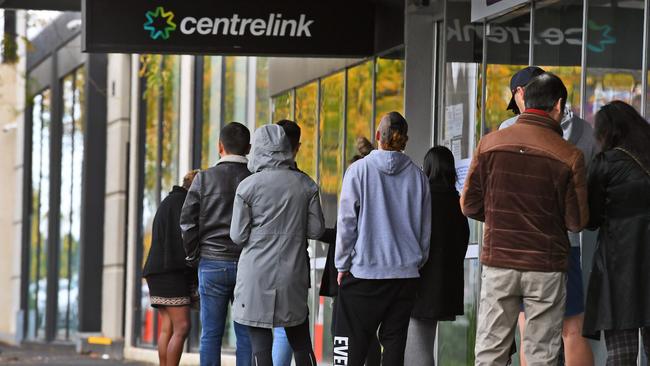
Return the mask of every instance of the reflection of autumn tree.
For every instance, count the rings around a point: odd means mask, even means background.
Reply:
[[[275,97],[272,100],[273,109],[272,120],[273,123],[277,122],[283,119],[293,119],[293,96],[292,91],[288,91]]]
[[[373,61],[369,61],[348,70],[347,110],[347,131],[345,160],[349,161],[352,157],[358,153],[356,147],[356,139],[359,137],[365,137],[372,140],[372,136],[370,136],[372,129],[372,83]]]
[[[376,115],[378,119],[385,114],[392,111],[397,111],[403,114],[404,104],[404,60],[398,59],[393,59],[377,58],[377,65],[376,90]]]
[[[498,129],[499,125],[505,120],[513,116],[512,111],[506,111],[507,106],[511,98],[512,94],[510,90],[510,80],[513,75],[525,66],[520,65],[488,65],[487,72],[487,76],[486,129],[486,133]],[[568,95],[567,100],[570,104],[575,112],[579,112],[580,108],[580,72],[581,68],[577,66],[541,66],[545,71],[554,73],[562,79],[568,91]]]
[[[343,165],[341,144],[343,140],[344,96],[344,71],[321,80],[320,105],[320,147],[319,174],[323,208],[328,225],[334,225],[336,220],[337,205],[343,171]]]
[[[341,146],[343,129],[344,99],[344,73],[341,72],[322,80],[321,84],[320,119],[320,183],[323,193],[337,195],[340,189],[342,168]]]
[[[144,226],[143,241],[143,261],[146,260],[151,243],[151,227],[154,215],[160,201],[178,180],[178,155],[180,84],[180,56],[145,55],[141,58],[143,65],[141,71],[141,76],[145,77],[145,90],[143,95],[145,107],[145,132],[144,137],[145,145],[144,168],[143,215],[142,222]]]
[[[296,114],[295,119],[301,128],[301,147],[298,155],[296,161],[300,169],[314,179],[316,178],[316,130],[317,108],[317,102],[318,84],[314,82],[295,90],[295,108]]]
[[[268,59],[263,57],[258,57],[256,64],[256,113],[255,126],[259,127],[270,122],[269,103],[269,84],[268,75],[269,77]]]

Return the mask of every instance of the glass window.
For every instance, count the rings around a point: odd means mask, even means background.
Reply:
[[[268,80],[269,73],[268,58],[261,57],[257,57],[256,62],[256,113],[255,126],[259,127],[270,122],[269,83],[269,78]]]
[[[27,337],[31,339],[45,339],[45,326],[47,279],[48,237],[49,196],[50,152],[51,96],[50,90],[46,90],[32,98],[32,142],[31,203],[32,207],[30,221],[30,251],[28,301],[28,332]]]
[[[585,119],[593,123],[594,114],[605,104],[613,100],[621,100],[627,102],[639,110],[642,90],[642,77],[641,73],[643,42],[644,0],[619,1],[591,0],[589,4],[587,71]]]
[[[447,3],[447,24],[439,23],[437,27],[438,41],[440,45],[438,58],[445,61],[439,64],[436,75],[440,78],[437,103],[440,107],[437,116],[437,144],[445,146],[453,152],[459,179],[457,187],[460,191],[474,151],[480,137],[482,62],[482,26],[470,23],[470,0]],[[477,299],[479,284],[479,262],[477,258],[479,238],[482,234],[480,223],[470,220],[470,249],[466,260],[464,277],[465,285],[465,315],[458,317],[452,322],[440,322],[438,329],[438,363],[446,365],[472,365],[474,361],[474,344],[475,340]],[[442,26],[447,26],[447,40],[442,39]],[[443,59],[442,44],[447,48]]]
[[[178,149],[180,73],[180,56],[152,56],[161,66],[162,83],[148,86],[143,97],[144,116],[144,133],[142,137],[144,144],[144,183],[142,195],[143,199],[142,216],[143,233],[142,240],[142,266],[151,248],[153,218],[160,202],[179,180],[178,162],[179,163]],[[159,330],[157,313],[150,306],[148,288],[145,280],[140,278],[140,334],[138,334],[138,344],[155,346]]]
[[[321,199],[327,227],[334,227],[336,223],[337,207],[338,199],[341,187],[343,171],[343,151],[342,147],[344,128],[344,112],[345,76],[344,71],[321,80],[320,86],[320,115],[319,127],[320,135],[319,158],[319,179],[321,190]],[[321,343],[315,343],[315,350],[319,351],[316,355],[319,362],[332,362],[331,356],[332,354],[331,313],[324,310],[331,307],[331,299],[320,297],[318,311],[323,313],[317,317],[315,330],[316,334],[314,338],[316,342],[320,339]],[[314,290],[319,291],[320,280],[323,275],[324,264],[328,250],[328,244],[315,243],[314,251],[315,261],[315,277],[317,286]]]
[[[535,36],[534,57],[533,64],[538,65],[546,71],[554,73],[562,79],[568,91],[567,106],[574,114],[579,115],[581,109],[580,102],[581,94],[580,85],[581,81],[582,23],[583,5],[581,0],[568,0],[546,6],[536,5],[535,14]]]
[[[530,12],[511,14],[496,20],[490,25],[492,29],[491,37],[487,37],[487,64],[486,116],[483,134],[498,130],[502,122],[515,116],[514,112],[506,109],[512,97],[512,93],[510,89],[510,80],[513,74],[529,65]]]
[[[247,92],[248,58],[240,56],[234,57],[224,57],[225,66],[224,107],[225,124],[234,121],[246,124],[247,116]]]
[[[84,69],[80,68],[75,72],[65,77],[62,86],[63,105],[62,124],[63,131],[62,136],[61,190],[60,223],[59,276],[58,310],[57,315],[57,338],[65,340],[70,339],[71,335],[75,334],[78,327],[78,301],[79,257],[81,190],[84,144],[83,121],[83,112],[85,75]]]
[[[296,161],[298,168],[316,180],[316,162],[317,152],[316,148],[317,130],[318,82],[313,82],[295,90],[295,120],[301,128],[301,146],[297,156]]]
[[[276,96],[272,98],[272,124],[284,119],[294,120],[294,92],[295,91],[291,90]]]
[[[203,83],[202,98],[203,119],[202,124],[202,143],[201,168],[205,169],[217,162],[219,158],[216,144],[218,140],[221,127],[222,111],[222,66],[223,58],[219,56],[213,57],[204,57]]]
[[[347,95],[347,109],[346,144],[344,162],[347,165],[353,157],[358,154],[356,146],[356,139],[363,136],[373,142],[372,129],[372,110],[373,106],[372,101],[372,85],[373,65],[373,61],[368,61],[360,65],[353,67],[348,70]]]
[[[478,259],[466,259],[464,267],[465,294],[464,299],[464,315],[456,317],[456,321],[450,322],[445,321],[438,323],[438,356],[437,363],[441,365],[474,365],[474,348],[477,325],[478,299],[480,284],[479,280],[480,276],[480,264]],[[513,357],[513,361],[518,364],[517,357]]]
[[[378,119],[388,112],[395,111],[404,114],[404,50],[402,49],[388,55],[380,57],[376,60],[376,115]]]

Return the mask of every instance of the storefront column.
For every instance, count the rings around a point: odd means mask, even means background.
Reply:
[[[193,111],[194,103],[193,99],[194,73],[194,66],[195,64],[193,56],[183,55],[181,58],[181,72],[180,111],[179,149],[179,177],[182,179],[187,172],[192,169],[193,147]],[[181,184],[180,180],[177,184]]]
[[[432,145],[433,137],[433,107],[434,89],[433,85],[434,73],[434,61],[435,27],[434,18],[431,14],[432,9],[428,7],[417,6],[409,6],[407,1],[405,28],[405,117],[409,123],[409,140],[406,152],[417,164],[421,164],[425,154]]]
[[[123,339],[124,334],[124,300],[125,290],[124,286],[126,255],[127,210],[129,151],[130,106],[131,68],[131,58],[127,55],[111,53],[108,57],[107,134],[106,179],[105,200],[104,237],[103,279],[102,298],[102,335],[114,341]]]

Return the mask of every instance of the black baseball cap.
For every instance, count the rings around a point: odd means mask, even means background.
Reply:
[[[507,110],[511,110],[516,111],[518,110],[514,97],[517,87],[523,87],[527,85],[532,79],[544,73],[544,70],[536,66],[529,66],[519,71],[512,76],[510,83],[510,89],[512,93],[512,96],[507,108]]]

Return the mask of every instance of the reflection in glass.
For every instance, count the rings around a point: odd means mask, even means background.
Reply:
[[[256,60],[256,113],[255,126],[259,127],[270,122],[269,83],[269,78],[268,80],[269,73],[268,58],[262,57],[257,57]]]
[[[205,169],[217,162],[219,158],[218,153],[217,144],[221,127],[222,107],[222,66],[223,58],[218,55],[213,57],[204,57],[203,84],[203,101],[202,106],[203,110],[202,133],[202,141],[201,168]]]
[[[404,58],[403,49],[393,54],[383,57],[379,57],[376,62],[376,115],[378,119],[388,112],[396,111],[404,115]]]
[[[79,266],[79,243],[81,232],[81,191],[84,145],[83,119],[84,115],[83,111],[85,78],[84,69],[81,68],[64,78],[62,91],[63,101],[61,148],[61,192],[60,225],[59,272],[59,289],[57,309],[57,338],[67,340],[76,333],[78,324]]]
[[[594,0],[589,2],[589,32],[588,36],[589,40],[587,59],[587,75],[585,117],[587,121],[592,122],[595,114],[603,105],[613,100],[622,100],[640,110],[642,87],[642,68],[644,1],[640,0],[635,0],[616,2]]]
[[[145,110],[144,129],[144,177],[142,216],[143,233],[142,240],[142,266],[146,259],[151,246],[153,218],[160,202],[179,180],[178,163],[179,126],[180,56],[153,56],[155,61],[162,65],[162,72],[163,82],[160,88],[148,88],[143,98],[143,102]],[[150,306],[148,291],[145,279],[139,279],[141,291],[140,314],[142,323],[138,340],[139,344],[148,345],[156,345],[158,317]]]
[[[581,78],[581,50],[583,0],[566,0],[561,2],[545,5],[536,5],[535,18],[535,43],[533,64],[538,65],[546,71],[554,73],[563,80],[568,92],[567,106],[578,116],[581,109],[580,102],[581,92],[580,88]]]
[[[46,296],[47,280],[48,223],[49,207],[50,146],[51,96],[50,90],[46,90],[32,98],[32,165],[31,180],[32,208],[30,220],[30,251],[28,301],[28,332],[27,337],[31,339],[43,339],[45,335]]]
[[[294,120],[294,96],[293,89],[282,94],[276,96],[272,98],[272,124],[284,119]]]
[[[82,170],[83,164],[83,111],[85,75],[81,68],[63,79],[62,88],[63,105],[62,124],[63,131],[62,138],[61,188],[60,215],[59,284],[57,320],[57,338],[66,340],[76,333],[78,322],[78,293],[80,222]]]
[[[530,14],[526,12],[504,22],[497,21],[493,28],[498,29],[499,35],[507,34],[509,29],[516,29],[517,38],[508,36],[502,37],[489,37],[487,47],[488,53],[487,58],[488,62],[486,80],[487,84],[486,97],[486,116],[483,134],[498,130],[501,123],[514,116],[513,112],[506,109],[511,99],[510,80],[515,73],[528,65],[529,49],[527,40],[530,36]]]
[[[357,137],[364,137],[373,140],[372,131],[372,84],[373,62],[368,60],[367,62],[349,69],[348,71],[347,94],[347,108],[346,145],[344,163],[347,165],[352,157],[357,154],[356,141]]]
[[[301,146],[298,154],[296,158],[296,162],[299,168],[313,179],[316,180],[316,158],[317,152],[316,147],[317,129],[316,131],[317,121],[317,105],[318,83],[314,82],[295,90],[295,120],[301,128]]]
[[[224,122],[228,123],[234,121],[246,124],[247,113],[247,79],[248,61],[247,57],[238,56],[234,57],[229,56],[224,58],[225,65],[224,92]]]
[[[320,105],[320,119],[319,123],[320,135],[319,158],[319,182],[321,189],[321,199],[327,227],[333,227],[336,222],[337,203],[342,181],[343,168],[342,149],[344,118],[344,73],[342,72],[321,80]]]
[[[474,365],[474,360],[475,338],[477,326],[478,298],[480,284],[479,280],[480,276],[479,268],[480,264],[478,259],[467,259],[465,262],[464,286],[465,290],[464,297],[464,315],[456,317],[456,321],[450,322],[445,321],[438,323],[438,357],[437,364],[454,366]]]

